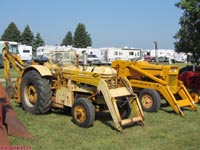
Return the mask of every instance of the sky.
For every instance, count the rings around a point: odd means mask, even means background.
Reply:
[[[179,20],[182,15],[182,11],[175,6],[178,0],[1,0],[0,27],[0,37],[11,22],[14,22],[19,30],[23,32],[24,28],[28,25],[35,36],[38,31],[46,44],[51,45],[60,44],[68,31],[74,32],[78,24],[81,23],[86,26],[86,30],[90,35],[92,39],[92,47],[96,48],[105,47],[129,47],[145,49],[153,49],[155,40],[158,44],[158,48],[167,49],[174,49],[174,43],[175,41],[173,37],[180,28]]]

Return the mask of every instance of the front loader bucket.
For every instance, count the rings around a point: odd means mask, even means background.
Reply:
[[[5,114],[5,124],[7,128],[8,134],[14,136],[25,138],[32,138],[32,136],[23,125],[21,122],[16,116],[12,108],[9,108],[9,105],[6,109]]]
[[[10,145],[7,133],[7,131],[4,125],[3,124],[3,106],[4,105],[0,104],[0,138],[1,136],[0,141],[0,146],[6,146]]]
[[[3,124],[7,130],[7,132],[10,136],[11,135],[24,138],[32,138],[32,136],[23,125],[18,118],[17,118],[12,106],[11,105],[8,97],[1,84],[0,85],[0,103],[2,106],[2,112]]]
[[[112,118],[118,131],[122,132],[124,126],[127,126],[135,123],[139,123],[140,125],[144,125],[144,115],[138,99],[136,95],[133,92],[132,94],[132,90],[131,86],[128,85],[128,81],[127,79],[123,79],[125,80],[124,83],[126,83],[124,87],[113,88],[109,89],[105,81],[104,80],[100,80],[98,87],[98,90],[101,91],[104,97]],[[126,118],[122,118],[120,114],[119,109],[117,105],[117,100],[115,99],[119,97],[123,97],[125,96],[130,96],[131,101],[130,102],[131,105],[135,115],[132,117]]]

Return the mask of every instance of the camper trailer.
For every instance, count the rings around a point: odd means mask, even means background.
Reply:
[[[30,61],[32,58],[32,46],[23,45],[19,44],[18,47],[19,55],[21,59],[21,60],[26,61]]]
[[[100,54],[99,58],[101,59],[102,64],[111,64],[112,62],[113,61],[118,59],[123,60],[128,60],[141,59],[142,57],[142,51],[141,49],[127,48],[128,47],[124,48],[116,48],[113,47],[109,48],[100,48]]]
[[[141,49],[137,48],[126,48],[126,47],[122,49],[123,51],[124,58],[127,60],[139,60],[143,58],[142,51]]]

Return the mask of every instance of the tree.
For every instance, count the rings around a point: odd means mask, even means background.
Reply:
[[[181,26],[180,30],[178,31],[174,37],[176,40],[175,44],[175,48],[177,52],[190,52],[193,54],[195,62],[200,55],[200,0],[180,0],[180,2],[176,3],[176,6],[181,9],[183,10],[183,16],[180,17],[180,21],[179,23]]]
[[[61,45],[65,45],[65,46],[69,45],[73,45],[73,40],[72,33],[73,32],[69,31],[68,32],[63,40]]]
[[[11,22],[6,29],[3,34],[1,38],[2,41],[12,41],[19,42],[20,40],[20,32],[14,22]]]
[[[75,31],[74,35],[74,39],[73,41],[74,47],[79,48],[85,48],[92,45],[92,39],[91,39],[89,34],[88,33],[87,31],[86,33],[86,28],[84,24],[79,23]]]
[[[90,34],[87,33],[87,46],[92,46],[92,38],[91,40]]]
[[[33,48],[32,47],[33,51],[33,54],[36,54],[36,51],[37,47],[42,46],[46,45],[45,44],[44,40],[41,38],[40,33],[37,33],[35,39],[33,41],[33,46],[32,44]]]
[[[29,25],[27,25],[24,30],[22,34],[21,35],[21,40],[22,44],[24,44],[32,46],[33,44],[34,36],[29,27]]]

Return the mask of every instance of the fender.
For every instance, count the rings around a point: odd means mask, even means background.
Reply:
[[[32,65],[28,67],[24,70],[23,74],[24,76],[25,72],[32,70],[33,70],[33,69],[38,71],[42,77],[45,76],[52,76],[51,70],[47,67],[46,66],[38,65]]]

